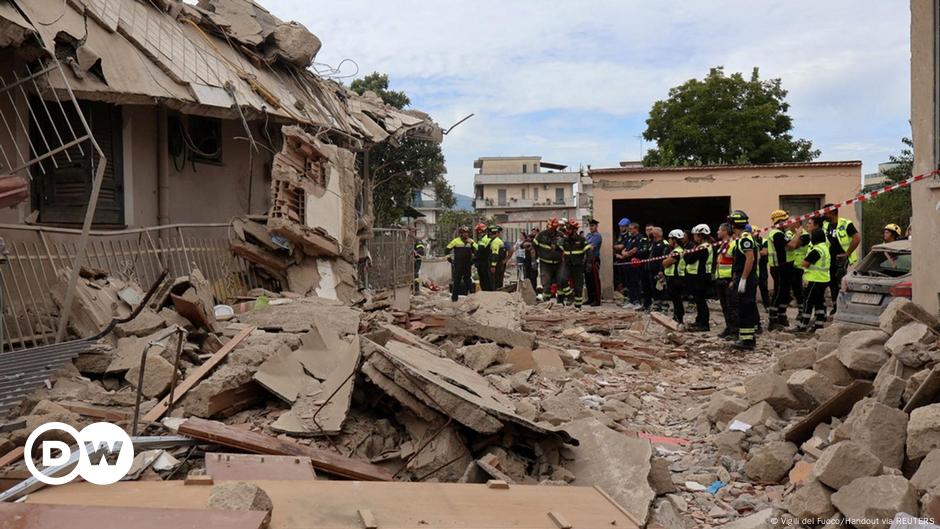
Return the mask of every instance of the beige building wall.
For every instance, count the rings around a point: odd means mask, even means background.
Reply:
[[[914,174],[923,174],[938,168],[937,108],[936,103],[939,88],[936,83],[937,67],[935,32],[937,26],[935,0],[911,0],[911,103],[911,118],[914,147]],[[913,228],[912,250],[913,254],[913,299],[934,314],[940,312],[940,272],[935,268],[940,258],[940,177],[917,182],[912,186]]]
[[[525,171],[529,173],[537,172],[540,157],[517,157],[519,158],[481,159],[482,164],[479,174],[518,174],[524,172],[523,165],[527,166]]]
[[[839,166],[814,166],[810,164],[784,165],[679,168],[675,170],[649,169],[634,170],[617,168],[590,171],[593,179],[594,215],[599,222],[605,240],[601,255],[602,267],[602,284],[606,296],[611,296],[613,287],[613,264],[612,241],[616,227],[613,212],[613,201],[625,199],[651,199],[730,196],[732,210],[740,209],[749,214],[754,224],[762,227],[768,225],[770,212],[781,207],[781,196],[804,195],[821,196],[821,203],[838,202],[856,195],[861,188],[861,162]],[[858,222],[853,208],[842,208],[839,214]],[[662,226],[667,232],[670,227]]]
[[[544,184],[487,184],[483,185],[483,195],[484,199],[492,200],[493,204],[498,204],[499,192],[500,189],[505,189],[507,200],[514,198],[518,200],[536,201],[541,204],[550,199],[553,203],[556,196],[556,188],[562,188],[564,191],[564,196],[566,200],[570,200],[573,196],[573,186],[568,183],[548,183]]]

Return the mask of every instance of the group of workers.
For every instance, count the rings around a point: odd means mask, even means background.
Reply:
[[[837,208],[827,203],[824,215],[810,218],[803,224],[783,210],[774,211],[768,216],[772,227],[764,233],[753,225],[745,212],[736,209],[717,229],[715,235],[707,224],[698,224],[688,231],[674,229],[665,234],[662,228],[649,225],[642,232],[639,224],[624,218],[618,222],[619,233],[613,244],[615,285],[624,293],[624,307],[640,310],[663,310],[670,303],[674,320],[688,331],[710,331],[710,313],[707,301],[712,294],[717,294],[726,326],[718,336],[735,341],[735,348],[752,350],[762,329],[758,308],[758,294],[768,314],[768,330],[789,329],[796,332],[811,332],[821,328],[834,309],[847,268],[856,262],[861,235],[851,220],[840,216]],[[601,304],[600,251],[603,239],[596,220],[589,220],[589,232],[584,234],[578,221],[551,218],[544,229],[521,235],[514,248],[520,279],[530,281],[540,300],[555,298],[560,303],[580,307],[586,302],[596,306]],[[470,228],[462,226],[446,248],[453,272],[452,299],[473,292],[472,270],[475,266],[481,290],[501,289],[509,256],[501,226],[478,224],[473,238]],[[891,223],[884,228],[885,242],[901,239],[901,228]],[[685,326],[685,299],[691,298],[695,305],[695,321]],[[787,309],[794,300],[798,308],[797,320],[791,329]],[[825,293],[829,291],[833,306],[827,314]],[[773,278],[773,293],[768,290],[768,278]]]

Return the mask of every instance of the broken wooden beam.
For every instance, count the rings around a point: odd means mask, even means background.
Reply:
[[[828,420],[833,417],[840,417],[848,414],[856,403],[869,394],[872,388],[872,383],[864,380],[856,380],[824,402],[800,421],[786,430],[785,440],[799,444],[811,436],[817,425]]]
[[[190,418],[181,424],[178,430],[180,434],[225,446],[259,454],[308,456],[314,468],[330,474],[356,480],[369,481],[390,481],[393,477],[391,473],[380,467],[311,446],[307,446],[269,436],[264,434],[237,429],[219,422],[196,418]]]

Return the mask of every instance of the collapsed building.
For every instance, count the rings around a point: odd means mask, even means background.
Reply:
[[[421,111],[392,109],[371,92],[361,95],[310,70],[321,41],[299,23],[282,21],[249,0],[226,1],[202,0],[196,6],[177,1],[77,0],[50,3],[4,0],[0,5],[0,64],[4,73],[0,95],[0,163],[12,192],[3,194],[4,205],[19,204],[0,210],[1,231],[12,260],[4,275],[6,348],[22,347],[48,338],[47,304],[28,299],[49,291],[49,282],[73,257],[89,198],[95,197],[87,262],[101,269],[128,268],[141,285],[151,284],[157,268],[171,268],[171,275],[187,275],[198,260],[221,300],[255,285],[352,300],[360,287],[361,265],[369,261],[373,219],[368,153],[373,144],[399,141],[406,135],[440,142],[440,129]],[[186,253],[173,270],[171,252]],[[94,190],[98,166],[103,166],[99,190]],[[226,255],[229,242],[239,259]],[[209,266],[211,262],[227,262],[227,268]],[[161,263],[145,262],[159,253]],[[128,252],[120,258],[116,246]]]

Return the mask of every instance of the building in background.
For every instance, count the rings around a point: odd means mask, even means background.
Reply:
[[[889,184],[887,177],[886,172],[898,166],[900,164],[893,162],[883,162],[878,165],[878,171],[873,173],[864,174],[863,189],[866,191],[883,187]]]
[[[435,190],[431,187],[426,187],[415,194],[412,204],[413,209],[424,216],[420,219],[426,224],[429,233],[433,233],[438,221],[439,216],[445,209],[442,204],[437,198]]]
[[[940,59],[940,39],[937,32],[940,27],[940,4],[935,0],[911,0],[911,118],[914,159],[913,174],[928,173],[936,169],[940,163],[940,120],[940,112],[937,99],[940,94],[938,63]],[[940,259],[940,179],[936,176],[911,184],[911,197],[913,212],[913,234],[912,241],[913,269],[913,300],[935,315],[940,311],[940,276],[935,268]]]
[[[567,165],[544,162],[537,156],[522,157],[485,157],[474,161],[474,168],[479,170],[474,179],[475,187],[475,211],[505,226],[524,228],[542,225],[549,217],[566,218],[577,218],[579,205],[575,189],[580,186],[581,171],[566,171]]]
[[[758,165],[697,166],[687,167],[646,167],[630,165],[612,168],[592,169],[588,172],[593,180],[593,209],[605,238],[612,241],[617,220],[625,217],[642,224],[652,223],[667,232],[673,229],[690,229],[698,223],[707,223],[714,233],[732,210],[741,209],[749,214],[753,225],[764,228],[770,223],[769,214],[780,207],[795,215],[809,213],[829,202],[835,203],[857,195],[861,185],[861,161],[836,161],[831,162],[783,163]],[[605,244],[602,250],[602,281],[608,297],[611,293],[613,282],[611,245]],[[853,220],[859,219],[854,208],[845,208],[839,213]]]

